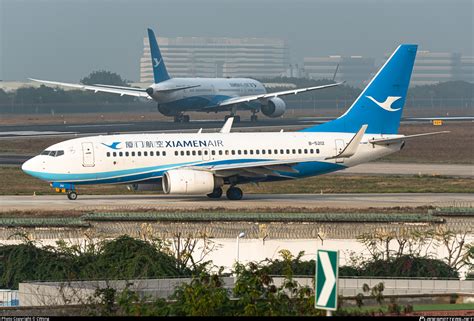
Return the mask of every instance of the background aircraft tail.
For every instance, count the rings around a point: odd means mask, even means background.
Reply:
[[[368,125],[366,133],[379,134],[397,134],[402,113],[406,98],[417,49],[417,45],[407,44],[403,44],[398,47],[373,78],[347,111],[343,115],[336,119],[323,124],[304,129],[301,131],[314,132],[345,132],[356,133],[364,124]]]
[[[154,79],[154,83],[159,83],[166,80],[171,79],[168,73],[160,51],[158,45],[154,32],[150,29],[148,29],[148,35],[152,62]]]

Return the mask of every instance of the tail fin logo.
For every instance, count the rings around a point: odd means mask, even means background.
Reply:
[[[163,59],[158,60],[158,58],[153,58],[154,62],[153,67],[156,68],[159,66],[162,60]]]
[[[394,112],[400,110],[401,108],[394,109],[391,107],[394,102],[402,98],[403,97],[395,96],[388,96],[384,102],[380,102],[371,96],[365,96],[368,98],[378,105],[380,107],[385,110],[390,112]]]

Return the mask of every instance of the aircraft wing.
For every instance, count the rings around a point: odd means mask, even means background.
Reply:
[[[139,97],[151,99],[151,97],[147,94],[145,89],[137,88],[116,86],[106,85],[88,85],[67,83],[51,81],[41,80],[37,79],[29,78],[30,80],[41,83],[51,85],[68,87],[80,89],[85,90],[94,91],[95,93],[99,92],[103,92],[123,95]]]
[[[274,98],[280,96],[290,95],[293,94],[295,95],[299,93],[304,92],[334,87],[343,84],[344,82],[337,83],[319,86],[303,88],[283,91],[256,95],[242,96],[230,98],[221,102],[217,104],[216,108],[232,105],[240,103],[244,103],[253,101],[258,100],[264,100]]]
[[[290,160],[247,160],[249,161],[242,160],[238,160],[234,163],[216,164],[207,164],[204,166],[195,165],[190,167],[197,170],[211,171],[217,176],[222,177],[226,177],[238,175],[238,176],[254,178],[264,178],[268,176],[284,177],[289,178],[295,178],[284,173],[298,173],[298,171],[293,167],[299,163],[313,161],[321,161],[321,158],[302,158],[304,159]]]

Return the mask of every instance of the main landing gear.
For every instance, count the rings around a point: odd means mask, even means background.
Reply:
[[[190,121],[190,116],[188,115],[181,114],[174,116],[174,122],[177,123],[189,123]]]
[[[253,122],[257,122],[258,118],[256,114],[257,113],[255,109],[254,111],[253,109],[252,114],[250,118],[250,121]]]
[[[237,187],[233,186],[232,186],[227,190],[226,195],[229,200],[241,200],[243,196],[243,193],[241,189]]]
[[[243,196],[243,193],[241,189],[235,186],[230,186],[232,187],[229,187],[226,193],[227,198],[230,200],[241,200]],[[222,197],[223,193],[223,189],[221,187],[217,187],[212,193],[207,194],[208,197],[212,199],[218,199]]]

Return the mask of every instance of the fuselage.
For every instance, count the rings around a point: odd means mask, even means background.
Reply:
[[[345,159],[326,159],[338,155],[355,134],[350,133],[278,132],[280,133],[239,133],[159,134],[134,134],[99,136],[72,139],[50,146],[41,154],[24,163],[22,169],[30,175],[49,182],[72,183],[76,185],[87,184],[110,184],[159,183],[166,171],[177,168],[196,168],[222,164],[237,164],[273,160],[283,160],[288,161],[305,159],[293,166],[295,171],[282,173],[281,177],[270,176],[266,177],[249,177],[233,183],[299,178],[323,174],[340,170],[390,154],[399,150],[402,144],[374,145],[367,140],[381,137],[381,135],[369,134],[364,135],[355,155]],[[383,137],[399,137],[400,135],[384,135]],[[231,170],[228,174],[232,176]]]
[[[201,111],[207,107],[215,107],[220,102],[233,97],[248,96],[267,93],[265,87],[257,80],[246,78],[172,78],[170,79],[150,86],[153,90],[151,97],[158,102],[159,107],[164,114],[168,113],[170,115],[185,111]],[[261,105],[257,102],[246,104],[241,104],[240,108],[257,109]],[[184,88],[191,87],[186,89],[172,90],[175,88]]]

